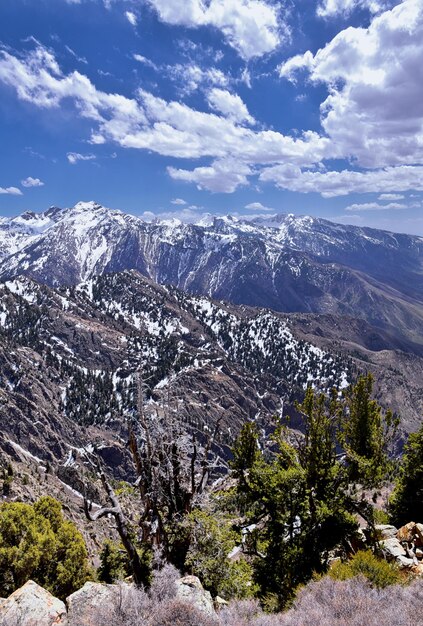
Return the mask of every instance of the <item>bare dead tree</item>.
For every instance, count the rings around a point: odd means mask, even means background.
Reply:
[[[111,506],[105,506],[92,513],[92,503],[84,496],[84,508],[87,519],[94,522],[103,517],[112,516],[116,523],[116,527],[123,545],[129,558],[133,575],[133,580],[137,586],[143,586],[146,582],[146,569],[141,560],[135,545],[131,537],[130,527],[123,512],[118,499],[112,487],[108,481],[103,470],[99,467],[100,477],[109,502]]]
[[[202,445],[194,434],[190,435],[183,429],[178,413],[178,400],[169,384],[161,406],[157,403],[147,406],[145,399],[147,386],[140,370],[136,379],[137,402],[135,414],[127,415],[128,447],[132,457],[136,473],[135,485],[139,491],[141,504],[139,513],[140,541],[144,544],[159,550],[166,561],[169,557],[169,545],[168,528],[174,528],[189,513],[198,502],[206,487],[213,466],[212,447],[220,426],[218,421],[213,432],[205,436],[205,441]],[[102,508],[93,513],[91,503],[84,497],[84,507],[87,518],[94,521],[110,514],[114,517],[119,535],[130,560],[136,585],[142,584],[146,577],[146,573],[137,551],[135,542],[132,538],[131,527],[109,482],[97,459],[96,463],[100,477],[110,505]]]
[[[174,396],[170,383],[164,396],[161,411],[156,404],[153,410],[147,411],[144,399],[146,386],[140,370],[137,375],[137,412],[135,418],[128,420],[129,446],[137,473],[137,484],[143,505],[140,522],[143,541],[159,547],[166,554],[168,547],[168,539],[166,529],[168,525],[177,522],[190,512],[207,485],[212,464],[211,449],[221,423],[217,423],[213,433],[208,434],[204,445],[200,445],[195,436],[189,436],[182,428],[178,413],[178,398]]]

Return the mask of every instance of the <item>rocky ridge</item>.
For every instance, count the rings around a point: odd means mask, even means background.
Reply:
[[[76,284],[98,274],[133,269],[161,284],[171,284],[189,292],[246,305],[268,307],[278,311],[328,313],[358,317],[408,343],[415,353],[423,354],[423,238],[364,228],[340,225],[322,219],[281,214],[268,218],[238,219],[232,217],[214,218],[194,224],[184,224],[176,220],[149,223],[120,211],[107,209],[93,202],[81,202],[69,209],[52,208],[40,214],[27,213],[12,219],[3,218],[0,222],[0,275],[6,278],[27,274],[48,285]]]

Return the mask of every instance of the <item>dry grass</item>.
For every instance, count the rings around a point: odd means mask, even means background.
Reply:
[[[156,574],[149,594],[125,585],[121,586],[114,606],[104,607],[90,617],[90,621],[70,622],[69,626],[174,626],[423,626],[423,580],[416,581],[407,586],[393,585],[381,590],[373,589],[364,578],[354,578],[343,582],[326,577],[317,582],[312,582],[300,591],[292,608],[287,612],[273,615],[264,613],[255,600],[234,601],[214,616],[209,616],[192,605],[175,597],[175,581],[178,575],[173,567],[166,567]]]

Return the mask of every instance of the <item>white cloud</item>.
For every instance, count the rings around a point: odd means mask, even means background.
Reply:
[[[22,195],[22,191],[19,188],[11,186],[6,188],[0,187],[0,194],[18,195]]]
[[[378,13],[390,5],[398,3],[400,0],[392,2],[375,0],[324,0],[317,6],[317,15],[325,18],[351,14],[356,8],[366,8],[372,13]]]
[[[65,48],[69,54],[79,62],[83,63],[84,64],[88,64],[87,58],[79,56],[72,48],[67,45],[65,45]]]
[[[393,202],[388,204],[382,205],[376,202],[370,202],[368,203],[357,203],[349,205],[343,210],[352,212],[371,211],[399,210],[401,210],[409,208],[408,204],[396,203]]]
[[[276,210],[272,208],[262,205],[262,203],[258,202],[254,202],[247,204],[244,208],[248,210],[258,211],[267,212],[271,212]]]
[[[400,200],[404,199],[404,195],[400,194],[390,193],[383,193],[378,196],[378,200],[383,201],[393,201]]]
[[[248,184],[247,176],[253,172],[247,164],[240,164],[230,159],[213,161],[212,166],[198,167],[193,170],[189,170],[177,169],[173,167],[168,168],[169,175],[174,179],[187,182],[195,183],[199,189],[206,189],[214,192],[233,193],[239,186],[243,186]]]
[[[322,0],[318,6],[316,13],[319,17],[328,18],[347,17],[356,10],[367,10],[372,15],[376,15],[401,3],[404,0]]]
[[[419,0],[405,0],[401,4],[373,18],[368,28],[347,28],[336,35],[332,41],[313,55],[310,51],[292,58],[280,66],[280,75],[292,80],[300,69],[307,70],[313,83],[325,83],[328,87],[329,95],[321,106],[321,122],[325,132],[331,140],[333,157],[351,158],[362,167],[371,168],[408,164],[412,165],[423,163],[423,38],[423,3]]]
[[[210,0],[207,4],[201,0],[148,0],[149,4],[156,10],[161,21],[169,24],[185,26],[195,28],[202,26],[213,26],[222,32],[227,42],[245,59],[261,56],[276,49],[287,34],[287,27],[280,23],[277,9],[274,5],[261,0]]]
[[[184,206],[182,205],[187,205],[187,202],[184,200],[180,198],[176,198],[171,200],[171,204],[175,205]]]
[[[221,113],[225,116],[237,122],[247,122],[251,124],[255,122],[254,118],[250,115],[245,104],[237,94],[233,94],[226,90],[216,88],[212,88],[207,95],[208,103],[212,109]]]
[[[208,86],[214,86],[225,87],[229,84],[229,79],[220,69],[213,67],[203,68],[193,62],[188,64],[179,64],[169,65],[159,68],[168,75],[169,79],[175,83],[179,92],[183,95],[189,95],[201,87]]]
[[[130,11],[125,11],[125,16],[130,24],[135,27],[137,24],[137,17],[134,12]]]
[[[268,182],[273,182],[280,188],[304,193],[315,192],[319,193],[324,197],[332,197],[357,193],[381,192],[417,190],[423,192],[423,166],[400,166],[361,172],[348,170],[318,172],[320,171],[303,171],[298,167],[287,165],[269,167],[261,173],[260,180]]]
[[[157,65],[152,61],[144,56],[136,53],[137,54],[133,54],[133,58],[138,62],[143,64],[157,71],[159,69]]]
[[[34,178],[30,176],[25,179],[21,181],[22,186],[25,187],[37,187],[44,186],[44,182],[43,182],[38,178]]]
[[[74,165],[79,161],[88,161],[96,159],[96,156],[92,154],[88,154],[84,155],[79,153],[72,152],[68,152],[70,153],[67,153],[67,158],[70,164]]]
[[[214,216],[212,216],[208,213],[198,213],[199,207],[187,207],[180,210],[170,211],[160,211],[158,212],[146,211],[139,215],[139,217],[147,222],[177,220],[186,223],[201,223],[205,220],[211,222]]]

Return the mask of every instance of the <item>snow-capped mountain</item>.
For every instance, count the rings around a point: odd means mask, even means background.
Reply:
[[[162,284],[171,284],[189,292],[254,306],[262,306],[281,311],[332,313],[360,317],[378,326],[391,328],[418,344],[422,344],[423,310],[423,238],[364,228],[341,225],[317,218],[286,215],[248,219],[237,219],[232,217],[214,218],[195,224],[185,224],[176,220],[148,223],[139,218],[89,202],[81,202],[69,209],[52,208],[42,214],[26,213],[14,219],[3,218],[0,223],[0,275],[4,278],[27,274],[48,285],[71,285],[105,273],[133,269]]]

